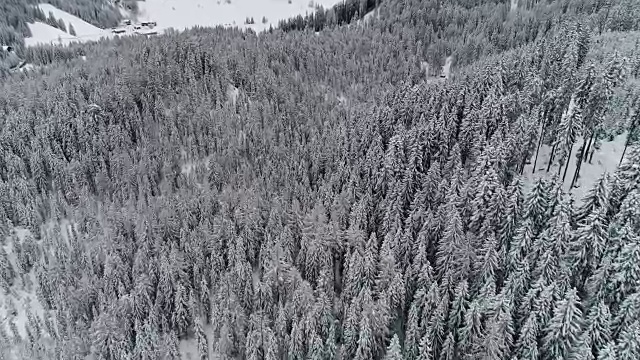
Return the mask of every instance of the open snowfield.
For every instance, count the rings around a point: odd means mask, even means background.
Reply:
[[[138,2],[139,12],[137,21],[157,21],[157,29],[161,31],[168,28],[173,28],[177,30],[182,30],[196,26],[237,26],[243,28],[251,28],[257,31],[268,29],[271,24],[274,28],[280,20],[287,19],[294,16],[314,12],[316,4],[327,8],[336,4],[340,0],[316,0],[312,2],[308,0],[291,0],[291,4],[286,0],[228,0],[183,0],[147,0]],[[244,24],[246,17],[253,17],[255,24],[248,25]],[[267,23],[262,23],[263,16],[267,18]],[[308,6],[313,3],[313,7]]]

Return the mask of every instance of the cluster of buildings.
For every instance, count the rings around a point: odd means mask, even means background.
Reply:
[[[115,28],[112,28],[112,33],[117,34],[124,34],[132,32],[136,34],[148,36],[157,34],[157,31],[154,29],[157,24],[153,21],[143,21],[139,23],[134,23],[129,19],[125,19],[119,27]]]

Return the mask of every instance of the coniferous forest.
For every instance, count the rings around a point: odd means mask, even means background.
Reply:
[[[482,1],[384,0],[367,21],[304,23],[297,19],[264,33],[224,28],[197,28],[150,38],[125,37],[93,43],[25,49],[33,70],[0,74],[0,359],[87,359],[410,360],[615,360],[640,360],[640,159],[639,138],[640,3],[629,0],[560,0]],[[581,199],[571,191],[604,141],[622,133],[627,141],[616,172],[602,174]],[[433,77],[420,63],[442,66],[449,57],[454,64],[446,78]],[[529,183],[524,177],[532,167],[544,175]],[[540,149],[550,149],[549,163],[541,161]]]

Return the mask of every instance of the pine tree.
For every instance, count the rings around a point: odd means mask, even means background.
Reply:
[[[401,360],[403,359],[402,355],[402,351],[397,334],[394,334],[393,338],[392,338],[391,342],[387,348],[384,360]]]
[[[196,317],[195,326],[195,331],[197,342],[199,358],[201,360],[209,360],[209,354],[208,341],[203,329],[201,317]]]
[[[581,109],[576,102],[576,96],[572,97],[568,107],[563,115],[558,128],[558,136],[555,145],[558,149],[559,171],[561,171],[563,165],[566,164],[565,170],[562,179],[564,183],[571,156],[572,150],[577,137],[581,135],[582,131],[582,113]]]
[[[482,347],[483,358],[492,359],[502,359],[509,356],[513,345],[514,329],[512,315],[511,294],[505,291],[497,295],[487,313],[489,317],[486,326],[487,332],[483,340]]]
[[[459,328],[463,325],[468,304],[468,284],[466,280],[464,280],[457,284],[453,301],[449,314],[448,319],[448,328],[450,334],[456,334],[459,330]]]
[[[617,358],[621,360],[629,360],[636,359],[640,358],[640,320],[638,320],[623,330],[620,335],[618,339],[616,352],[617,354]]]
[[[174,298],[174,304],[172,316],[172,321],[174,326],[180,334],[186,331],[189,324],[189,307],[188,296],[185,292],[184,287],[180,284],[178,284],[176,290]]]
[[[361,360],[372,359],[374,355],[374,336],[372,327],[368,316],[363,316],[360,321],[358,339],[357,343],[357,347],[354,359]]]
[[[607,285],[610,294],[612,294],[614,301],[619,302],[628,295],[640,290],[640,243],[637,239],[637,236],[634,236],[634,240],[623,245],[616,259],[613,261],[611,270],[613,275]]]
[[[431,346],[429,338],[429,334],[425,334],[421,340],[420,342],[419,349],[419,354],[417,360],[434,360],[433,354],[433,350]]]
[[[535,230],[533,234],[537,235],[545,226],[548,218],[550,203],[550,197],[547,182],[540,177],[535,183],[526,200],[525,207],[525,213],[524,218],[532,221]]]
[[[598,352],[598,360],[617,360],[618,358],[615,345],[612,341],[605,346],[599,349]]]
[[[606,209],[601,209],[591,214],[587,218],[579,227],[575,234],[574,238],[571,242],[569,253],[572,270],[576,278],[577,284],[580,288],[596,269],[605,253],[609,242],[607,230],[606,218]]]
[[[590,352],[595,353],[595,350],[602,348],[611,340],[611,316],[609,307],[602,301],[592,308],[587,313],[585,334],[588,336],[591,347],[589,348]]]
[[[439,359],[442,360],[453,360],[456,358],[455,351],[455,341],[453,333],[449,332],[442,346],[442,350],[441,350]]]
[[[174,331],[169,332],[171,333],[164,334],[163,339],[163,359],[170,360],[178,360],[181,358],[178,346],[178,338]]]
[[[616,337],[625,329],[632,325],[633,322],[637,319],[638,315],[638,311],[640,304],[640,293],[634,293],[625,298],[623,302],[621,303],[613,320],[611,324],[611,331],[608,335],[612,338]]]
[[[426,295],[424,288],[420,288],[416,293],[409,309],[406,331],[405,330],[404,349],[404,357],[409,360],[413,360],[418,357],[419,344],[422,330],[420,324],[421,320],[420,318]]]
[[[604,173],[599,179],[597,183],[592,187],[582,201],[582,204],[575,210],[575,219],[576,223],[583,223],[591,213],[600,209],[605,209],[607,213],[609,210],[609,178],[607,173]]]
[[[543,340],[543,345],[541,353],[543,359],[567,359],[571,348],[577,341],[582,324],[581,323],[582,312],[579,307],[580,300],[575,289],[571,289],[565,294],[564,298],[557,301],[554,310],[553,315],[546,330],[546,334]]]
[[[436,262],[438,273],[440,278],[444,277],[446,273],[450,272],[455,279],[466,278],[470,269],[470,252],[468,240],[466,235],[463,231],[462,222],[458,211],[454,205],[449,205],[447,209],[447,215],[448,223],[446,227],[442,238],[438,245],[436,256]]]
[[[539,330],[535,313],[530,313],[520,331],[515,347],[515,352],[514,352],[518,359],[523,360],[537,360],[539,355],[538,344],[537,338]]]
[[[483,336],[483,327],[482,320],[483,316],[482,309],[477,299],[475,299],[470,304],[465,316],[464,325],[459,334],[459,354],[467,354],[467,356],[472,356],[479,350],[475,348],[475,346]]]

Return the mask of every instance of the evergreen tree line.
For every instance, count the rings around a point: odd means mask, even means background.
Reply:
[[[538,359],[636,359],[640,357],[640,167],[640,152],[632,146],[617,172],[603,176],[584,199],[574,199],[563,190],[562,172],[551,180],[537,180],[527,192],[520,176],[527,161],[534,159],[541,141],[557,147],[553,162],[560,169],[575,156],[576,140],[609,128],[605,120],[615,93],[631,78],[637,59],[609,53],[603,60],[591,54],[593,29],[579,19],[552,27],[548,34],[502,52],[480,52],[477,60],[443,83],[427,83],[420,69],[415,35],[384,27],[325,29],[318,37],[295,31],[260,34],[234,29],[196,29],[152,39],[128,38],[56,50],[52,47],[34,48],[32,55],[50,63],[39,71],[4,78],[0,99],[0,239],[14,248],[15,265],[0,246],[0,287],[6,296],[32,277],[46,316],[28,314],[23,337],[12,315],[0,330],[0,355],[36,359],[179,359],[179,341],[194,341],[200,359]],[[639,102],[629,101],[630,112],[615,126],[632,127]],[[18,237],[17,230],[29,229],[30,236]],[[71,59],[82,51],[89,61]]]
[[[316,32],[321,31],[328,26],[338,26],[351,23],[363,18],[364,15],[372,11],[382,3],[381,0],[346,0],[335,5],[331,8],[326,10],[321,6],[316,7],[315,11],[304,16],[300,15],[286,20],[281,20],[278,25],[278,28],[284,31],[298,31],[307,29],[311,29]]]
[[[328,26],[337,26],[350,23],[354,19],[360,19],[368,12],[377,9],[378,15],[368,21],[366,26],[379,27],[400,37],[411,36],[413,41],[418,44],[417,56],[427,61],[435,76],[447,57],[452,55],[458,65],[470,64],[481,57],[507,50],[532,42],[548,34],[560,24],[580,19],[584,26],[600,34],[609,31],[631,31],[639,29],[640,5],[632,0],[624,0],[609,2],[597,0],[527,1],[519,0],[517,11],[510,11],[511,1],[482,1],[470,0],[442,1],[436,0],[396,1],[382,3],[373,0],[361,1],[343,2],[328,10],[320,8],[314,13],[279,22],[279,28],[285,31],[311,29],[317,32]]]

